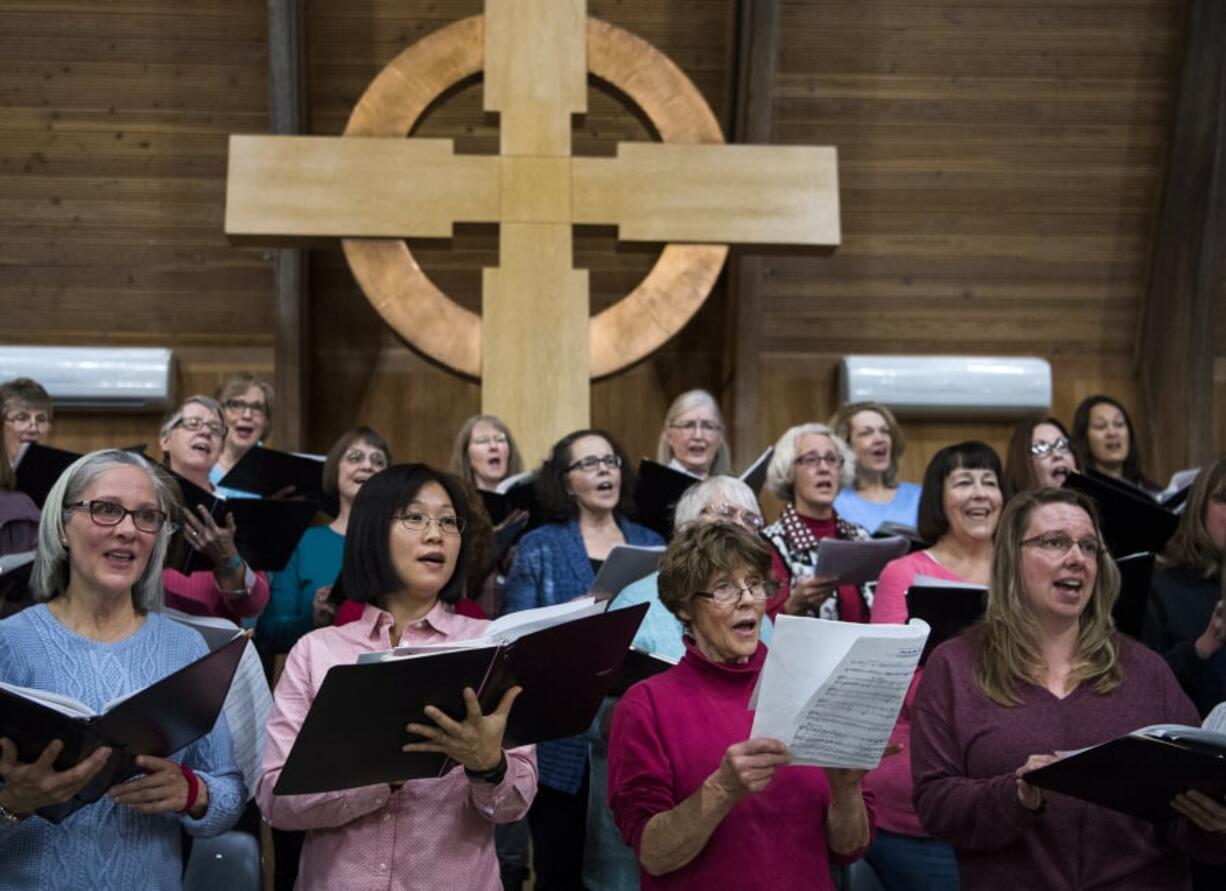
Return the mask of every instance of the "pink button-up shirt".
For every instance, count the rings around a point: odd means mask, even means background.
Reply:
[[[391,615],[368,603],[360,619],[344,626],[321,628],[302,637],[291,650],[277,686],[256,800],[266,820],[277,828],[308,831],[301,856],[297,889],[382,889],[452,889],[500,891],[499,869],[494,846],[494,825],[523,818],[536,792],[537,776],[534,746],[508,750],[506,775],[498,785],[470,782],[459,766],[441,778],[406,781],[397,791],[384,784],[319,794],[276,796],[272,790],[328,668],[354,662],[359,653],[392,648]],[[457,615],[440,602],[422,619],[405,629],[399,645],[480,637],[488,622]],[[354,740],[353,758],[361,758],[361,740]]]

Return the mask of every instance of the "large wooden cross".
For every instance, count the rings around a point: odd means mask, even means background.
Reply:
[[[571,157],[571,117],[586,111],[587,73],[598,53],[607,72],[592,67],[632,97],[645,95],[642,83],[663,65],[650,117],[667,140],[669,115],[698,94],[679,71],[643,42],[586,16],[586,0],[486,0],[486,14],[445,29],[456,41],[439,40],[419,59],[408,51],[384,71],[359,103],[344,137],[233,136],[231,140],[225,230],[233,241],[267,243],[288,238],[341,237],[356,276],[374,305],[411,343],[462,373],[481,375],[483,412],[501,416],[513,430],[529,463],[537,460],[565,433],[589,425],[590,376],[624,368],[676,332],[707,295],[726,252],[675,255],[674,286],[699,291],[684,312],[669,311],[670,289],[629,306],[610,326],[589,325],[587,272],[572,269],[572,227],[579,224],[616,225],[621,240],[702,244],[780,244],[833,247],[840,239],[835,151],[831,148],[624,142],[612,158]],[[483,319],[469,339],[470,314],[445,302],[408,318],[396,313],[388,294],[410,301],[425,279],[416,265],[402,258],[400,266],[358,267],[385,247],[409,257],[403,238],[449,237],[456,222],[500,224],[499,266],[483,276]],[[500,114],[500,152],[498,156],[457,155],[450,139],[351,138],[409,131],[402,112],[388,106],[398,90],[414,90],[440,66],[466,70],[458,58],[475,53],[484,66],[484,108]],[[699,98],[708,126],[690,139],[719,140],[718,126]],[[699,277],[683,267],[700,256],[717,261]],[[380,117],[399,122],[387,130],[365,123]],[[649,338],[637,338],[638,328],[659,329]],[[626,55],[617,71],[605,58]]]

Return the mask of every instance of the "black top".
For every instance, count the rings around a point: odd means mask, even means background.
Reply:
[[[1212,673],[1207,671],[1208,663],[1198,657],[1193,645],[1207,627],[1214,608],[1221,596],[1220,580],[1216,577],[1206,579],[1191,570],[1180,567],[1167,567],[1153,572],[1142,639],[1145,644],[1163,656],[1182,687],[1195,704],[1203,717],[1215,705],[1226,697],[1226,690],[1212,689],[1218,685],[1211,682]]]

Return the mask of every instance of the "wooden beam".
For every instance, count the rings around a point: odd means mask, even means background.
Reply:
[[[307,253],[304,249],[286,248],[274,251],[274,268],[277,315],[275,346],[275,383],[278,398],[274,424],[275,443],[282,449],[301,449],[305,447],[308,425],[307,408],[309,404],[308,358],[309,342],[309,306]],[[271,133],[286,135],[303,134],[307,130],[305,0],[268,0],[269,94],[269,124]]]
[[[1141,425],[1147,435],[1147,467],[1161,479],[1174,470],[1201,465],[1213,457],[1215,409],[1213,395],[1214,340],[1217,314],[1226,295],[1223,285],[1226,268],[1226,5],[1218,0],[1189,0],[1184,55],[1172,129],[1162,207],[1154,239],[1150,278],[1137,341],[1137,357],[1142,413]]]
[[[761,304],[758,285],[766,271],[765,261],[759,256],[743,253],[743,249],[734,249],[729,269],[729,318],[732,329],[732,358],[733,402],[729,413],[732,419],[732,447],[739,463],[747,460],[782,431],[760,430],[759,356],[761,340]],[[734,143],[765,143],[771,138],[774,77],[777,65],[780,0],[738,0],[738,31],[734,64],[736,72],[733,136]]]

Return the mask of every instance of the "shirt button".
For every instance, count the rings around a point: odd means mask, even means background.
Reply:
[[[387,863],[379,863],[378,866],[378,870],[382,872],[387,870]]]
[[[383,816],[383,820],[386,822],[390,820],[391,818],[391,814],[386,812]]]

